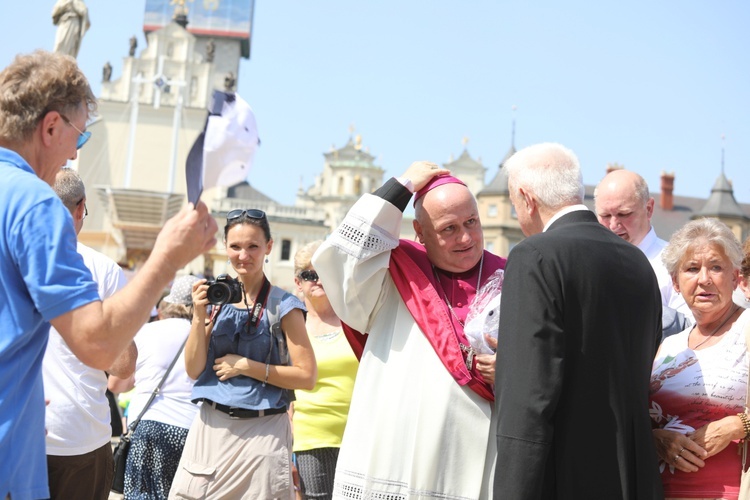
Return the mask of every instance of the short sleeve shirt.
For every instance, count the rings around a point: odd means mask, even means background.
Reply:
[[[746,310],[729,330],[722,335],[719,342],[706,348],[694,351],[688,347],[689,329],[665,339],[653,364],[650,392],[650,414],[657,427],[685,434],[700,429],[709,423],[743,411],[748,380],[748,353],[743,329],[750,319],[750,310]],[[725,449],[707,459],[704,466],[696,472],[686,473],[661,460],[660,467],[666,497],[736,498],[739,488],[741,463],[737,445],[731,442]]]
[[[0,147],[0,275],[0,387],[0,498],[9,494],[13,500],[48,497],[44,428],[45,410],[41,368],[49,331],[49,321],[79,307],[99,299],[98,289],[76,248],[76,236],[71,216],[53,190],[37,176],[25,160],[15,152]]]
[[[224,305],[217,317],[208,348],[206,368],[197,380],[193,388],[192,397],[194,402],[204,399],[230,406],[256,410],[281,408],[288,405],[294,398],[294,391],[283,389],[245,375],[239,375],[223,381],[219,380],[213,368],[216,359],[228,354],[237,354],[246,358],[266,364],[275,365],[283,364],[281,360],[281,350],[286,348],[286,340],[273,336],[268,311],[264,308],[258,327],[248,323],[249,316],[247,310],[230,305]],[[284,292],[279,304],[278,321],[295,308],[306,312],[304,304],[294,295]]]

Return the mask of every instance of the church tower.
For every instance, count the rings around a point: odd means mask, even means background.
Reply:
[[[750,219],[738,202],[735,200],[732,184],[726,177],[722,167],[722,171],[716,180],[709,197],[703,206],[696,214],[691,217],[693,219],[711,217],[719,219],[731,229],[740,242],[744,242],[750,233]]]
[[[185,163],[190,148],[205,124],[209,99],[214,89],[236,89],[240,59],[249,57],[254,0],[223,2],[172,0],[146,0],[143,28],[147,43],[139,54],[135,36],[130,39],[128,55],[123,58],[121,74],[113,79],[111,66],[105,64],[97,117],[88,127],[93,133],[88,147],[80,152],[78,168],[88,188],[88,204],[90,215],[81,234],[82,241],[135,268],[150,252],[156,235],[166,220],[179,210],[186,198]]]
[[[330,151],[324,154],[324,165],[322,173],[316,177],[315,184],[305,192],[302,188],[298,191],[296,205],[302,207],[322,207],[326,213],[325,225],[332,229],[338,227],[349,209],[364,193],[371,193],[383,184],[384,170],[379,166],[375,165],[375,158],[362,145],[361,135],[354,138],[350,137],[349,141],[339,150],[332,146]]]
[[[513,206],[510,200],[507,175],[503,169],[506,162],[516,153],[515,142],[515,117],[512,124],[511,146],[501,161],[495,174],[489,183],[476,195],[480,217],[484,231],[485,249],[498,255],[507,256],[514,245],[521,241],[524,237]]]
[[[481,158],[475,160],[469,153],[467,148],[468,138],[465,137],[462,141],[464,148],[461,154],[457,159],[453,160],[452,155],[450,161],[443,164],[443,167],[450,170],[451,174],[464,182],[475,197],[483,189],[485,174],[487,169],[481,164]]]

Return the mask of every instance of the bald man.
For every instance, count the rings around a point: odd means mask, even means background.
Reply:
[[[693,317],[681,294],[675,290],[670,277],[661,259],[662,250],[668,243],[657,236],[650,222],[656,201],[650,195],[646,181],[637,173],[619,168],[611,172],[604,177],[596,188],[594,193],[596,214],[600,223],[625,240],[637,246],[648,258],[656,275],[664,308],[663,324],[666,336],[680,331],[693,322]]]
[[[383,498],[489,499],[490,478],[496,454],[495,443],[487,440],[494,397],[494,355],[476,355],[463,330],[469,307],[479,288],[498,270],[504,268],[505,260],[484,250],[483,235],[476,200],[464,183],[433,163],[416,162],[398,179],[391,179],[373,194],[365,194],[351,209],[338,229],[322,244],[312,259],[331,303],[341,321],[359,332],[368,333],[366,343],[353,346],[362,355],[335,475],[334,498],[356,499]],[[398,239],[403,213],[414,191],[416,195],[414,228],[419,242]]]

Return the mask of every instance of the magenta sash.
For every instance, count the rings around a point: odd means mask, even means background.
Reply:
[[[464,334],[462,325],[450,314],[446,304],[436,288],[437,283],[432,270],[432,266],[422,245],[408,240],[400,240],[399,247],[392,250],[389,269],[392,279],[407,308],[445,367],[459,385],[466,385],[479,395],[489,401],[494,401],[494,392],[491,386],[483,381],[474,367],[470,371],[466,366],[464,355],[460,348],[459,343],[470,345]],[[356,356],[361,358],[367,336],[345,325],[341,326]],[[483,279],[505,266],[505,259],[484,251]]]

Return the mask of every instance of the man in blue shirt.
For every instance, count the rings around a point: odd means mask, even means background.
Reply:
[[[76,249],[76,235],[70,214],[51,188],[59,169],[77,156],[77,151],[91,135],[85,128],[90,114],[96,110],[96,100],[85,77],[72,57],[41,51],[28,55],[19,55],[0,75],[0,499],[24,500],[49,497],[45,457],[44,406],[41,367],[51,322],[74,354],[87,365],[104,370],[127,348],[140,327],[147,321],[151,309],[178,270],[214,246],[217,227],[203,203],[186,207],[164,225],[149,259],[126,287],[109,299],[100,302],[96,285]]]

